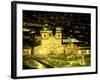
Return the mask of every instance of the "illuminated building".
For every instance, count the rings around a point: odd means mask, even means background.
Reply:
[[[23,51],[23,56],[31,56],[31,48],[24,48]]]
[[[58,54],[63,53],[63,49],[64,49],[62,45],[62,35],[61,28],[56,28],[56,32],[54,36],[52,32],[52,31],[46,28],[44,28],[44,29],[40,31],[41,37],[41,45],[39,46],[34,47],[34,55],[36,55],[40,54],[41,55],[53,53],[54,54]]]
[[[38,46],[34,47],[34,55],[38,55],[42,56],[40,55],[47,56],[49,54],[55,54],[55,55],[64,53],[65,54],[77,54],[77,55],[84,52],[84,54],[87,53],[89,54],[89,49],[85,49],[84,51],[84,48],[80,47],[79,47],[73,43],[75,42],[79,43],[80,41],[73,38],[69,38],[68,36],[68,39],[62,39],[62,32],[61,28],[56,28],[56,31],[54,36],[52,30],[47,29],[49,28],[44,28],[44,29],[40,31],[41,37],[40,35],[41,39],[41,44]],[[66,44],[62,44],[62,41],[67,41],[67,43]]]

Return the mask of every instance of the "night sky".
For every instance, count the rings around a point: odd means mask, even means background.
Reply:
[[[90,14],[82,13],[69,13],[65,12],[67,13],[59,12],[51,12],[35,11],[28,11],[24,10],[23,13],[23,28],[31,29],[29,30],[31,31],[35,31],[35,34],[38,35],[40,34],[40,30],[44,28],[42,27],[47,27],[47,28],[52,30],[54,35],[55,33],[55,28],[57,27],[61,27],[62,29],[62,36],[63,38],[72,37],[84,42],[88,42],[87,43],[89,46],[91,41],[90,37],[91,38],[90,34],[91,36],[90,28],[91,30],[91,16]],[[29,36],[29,33],[27,33],[23,32],[24,37],[25,36]],[[33,24],[37,24],[40,26],[31,25]],[[46,23],[49,26],[45,26]]]

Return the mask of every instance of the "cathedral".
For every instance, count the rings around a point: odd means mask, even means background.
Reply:
[[[46,55],[51,53],[54,54],[58,54],[63,53],[64,50],[62,49],[64,49],[62,45],[62,33],[61,28],[56,28],[56,31],[54,36],[52,30],[47,29],[49,28],[44,28],[44,29],[40,31],[41,37],[41,45],[34,47],[34,55]]]
[[[33,47],[33,49],[33,51],[30,50],[32,50],[32,49],[24,49],[24,55],[31,55],[31,54],[32,51],[34,55],[35,56],[47,56],[49,54],[57,55],[62,54],[74,54],[79,55],[83,53],[86,54],[84,53],[89,54],[90,53],[90,49],[88,49],[86,46],[85,48],[86,48],[87,48],[87,49],[85,49],[84,48],[84,47],[81,47],[80,47],[73,43],[75,42],[79,43],[79,41],[73,38],[62,39],[62,28],[58,27],[57,27],[55,31],[55,34],[53,34],[53,31],[47,28],[42,28],[44,29],[40,30],[40,36],[38,36],[39,39],[41,43],[40,44],[40,45]],[[62,44],[62,43],[65,39],[67,41],[66,44]]]

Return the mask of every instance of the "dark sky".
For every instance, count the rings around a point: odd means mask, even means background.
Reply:
[[[25,23],[39,24],[39,25],[41,24],[41,26],[27,25],[28,24],[24,25],[22,26],[26,28],[31,28],[29,29],[36,31],[36,34],[39,34],[39,31],[44,27],[46,27],[50,29],[54,32],[56,27],[58,27],[58,26],[62,28],[62,34],[63,38],[72,37],[77,39],[83,41],[90,43],[90,35],[91,31],[90,33],[91,25],[91,21],[90,23],[91,19],[91,15],[90,14],[80,13],[69,13],[65,12],[67,13],[57,12],[51,12],[35,11],[25,11],[24,9],[23,14],[23,23],[27,22]],[[42,26],[42,25],[46,25],[44,24],[48,24],[48,26]]]

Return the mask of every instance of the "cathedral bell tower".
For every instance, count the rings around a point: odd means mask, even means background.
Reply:
[[[62,30],[59,26],[57,29],[56,27],[55,39],[56,37],[58,47],[61,46],[62,46]]]

